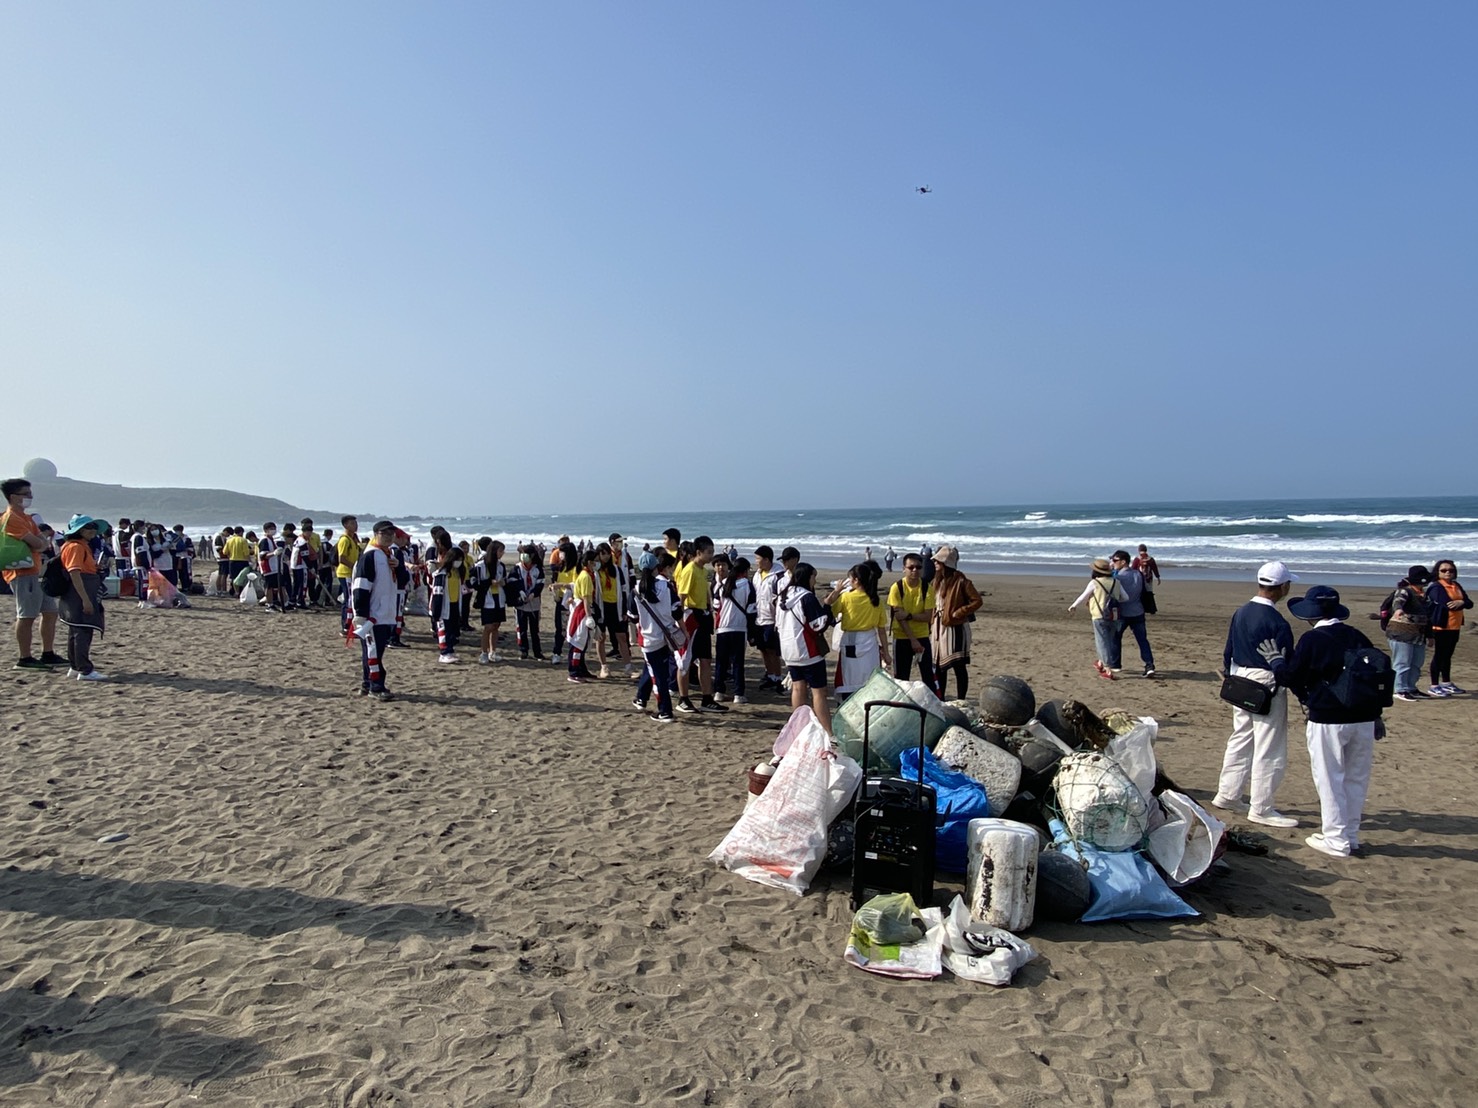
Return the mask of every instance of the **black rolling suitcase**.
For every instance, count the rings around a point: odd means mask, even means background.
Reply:
[[[875,895],[907,891],[920,909],[932,905],[935,858],[936,822],[936,794],[934,788],[922,781],[926,715],[922,708],[912,702],[870,701],[864,705],[863,779],[854,802],[854,856],[852,906],[854,910]],[[885,707],[905,709],[919,714],[919,780],[909,781],[897,776],[868,775],[870,721],[872,709]]]

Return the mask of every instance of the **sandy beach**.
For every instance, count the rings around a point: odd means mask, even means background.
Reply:
[[[562,668],[521,661],[439,667],[424,618],[408,620],[413,647],[387,658],[391,705],[353,697],[360,663],[327,613],[269,615],[228,600],[197,599],[191,611],[145,611],[114,601],[96,664],[117,679],[89,687],[52,674],[9,673],[0,688],[5,793],[0,905],[0,1102],[21,1105],[612,1105],[1469,1105],[1478,1095],[1478,966],[1472,957],[1478,902],[1478,702],[1472,697],[1393,706],[1377,756],[1365,822],[1366,859],[1332,860],[1303,846],[1319,813],[1296,707],[1280,808],[1304,824],[1287,832],[1253,827],[1268,855],[1228,854],[1229,872],[1186,891],[1200,920],[1035,926],[1026,934],[1042,956],[1003,991],[951,978],[901,983],[862,973],[842,961],[850,915],[848,877],[825,873],[802,899],[747,882],[705,861],[743,808],[746,769],[765,755],[789,708],[773,698],[660,728],[632,709],[629,681],[567,685]],[[974,692],[995,672],[1022,676],[1038,693],[1157,717],[1161,765],[1191,796],[1209,803],[1230,720],[1215,678],[1228,616],[1252,591],[1238,584],[1164,582],[1151,628],[1160,678],[1097,679],[1086,612],[1066,613],[1081,579],[987,577],[971,672]],[[1458,684],[1478,688],[1478,656],[1465,636],[1452,670]],[[1362,631],[1385,589],[1343,589]]]

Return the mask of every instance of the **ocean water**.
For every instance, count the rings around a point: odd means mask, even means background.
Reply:
[[[549,544],[565,533],[575,540],[603,539],[617,530],[639,547],[646,541],[660,546],[662,529],[676,525],[687,539],[705,533],[722,546],[732,541],[746,556],[759,544],[796,545],[805,559],[821,566],[845,567],[859,560],[869,545],[879,561],[890,544],[900,556],[925,544],[957,546],[966,572],[1083,574],[1092,558],[1145,543],[1163,571],[1187,578],[1240,579],[1267,559],[1282,559],[1307,582],[1311,573],[1328,583],[1394,582],[1409,565],[1449,556],[1462,567],[1478,561],[1478,496],[1441,498],[1196,501],[1106,505],[1042,505],[639,513],[476,516],[396,520],[422,538],[438,522],[460,539],[489,535],[507,542],[539,541]]]

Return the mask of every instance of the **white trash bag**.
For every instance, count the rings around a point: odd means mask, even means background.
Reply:
[[[863,774],[860,765],[840,751],[807,706],[796,709],[786,727],[793,735],[768,785],[709,856],[709,860],[749,880],[803,895],[817,872],[826,854],[829,824],[849,805]]]
[[[1219,854],[1225,832],[1225,825],[1190,798],[1167,788],[1157,797],[1164,814],[1164,821],[1149,833],[1147,851],[1173,887],[1183,886],[1204,875]]]
[[[1029,943],[1007,930],[983,925],[973,920],[963,900],[957,895],[953,900],[944,921],[942,965],[957,977],[1000,987],[1009,985],[1018,970],[1038,956]]]

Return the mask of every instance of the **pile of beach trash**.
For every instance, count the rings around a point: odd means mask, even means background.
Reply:
[[[1076,700],[1052,700],[1039,705],[1027,682],[1005,675],[989,678],[977,701],[941,701],[921,682],[902,682],[880,669],[836,710],[830,735],[806,706],[795,710],[774,743],[773,757],[750,770],[746,809],[709,859],[750,880],[803,895],[822,867],[851,867],[853,801],[865,776],[925,782],[936,794],[935,870],[964,876],[964,892],[946,908],[915,904],[905,891],[876,896],[857,909],[844,956],[861,969],[892,976],[933,977],[947,969],[959,976],[1003,986],[1036,952],[1018,936],[1038,920],[1065,922],[1194,917],[1198,915],[1174,890],[1205,877],[1227,846],[1225,825],[1170,783],[1156,762],[1156,720],[1115,710],[1100,715]]]

